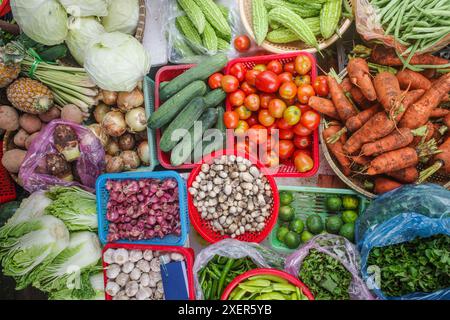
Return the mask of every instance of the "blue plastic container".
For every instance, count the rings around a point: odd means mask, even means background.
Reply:
[[[154,238],[146,240],[122,240],[114,242],[115,243],[137,244],[154,245],[183,246],[188,238],[189,228],[189,222],[187,202],[187,190],[186,183],[178,173],[174,171],[152,172],[138,171],[136,172],[129,172],[109,174],[104,174],[99,177],[96,182],[96,194],[98,221],[98,230],[99,238],[102,244],[106,244],[109,226],[109,222],[106,218],[106,208],[109,198],[109,193],[106,189],[106,182],[109,180],[123,180],[158,179],[163,180],[168,178],[172,178],[176,180],[178,184],[179,196],[179,204],[181,228],[181,233],[179,236],[173,235],[167,235],[163,238]]]

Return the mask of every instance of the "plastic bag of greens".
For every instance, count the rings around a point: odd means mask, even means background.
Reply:
[[[201,251],[196,257],[193,269],[196,294],[197,299],[214,300],[219,300],[226,286],[236,277],[249,270],[257,268],[273,268],[282,269],[284,264],[284,258],[272,251],[256,243],[243,242],[233,239],[228,238],[211,245]]]
[[[330,234],[325,234],[316,236],[292,254],[286,258],[285,270],[289,273],[300,278],[310,290],[317,300],[334,300],[338,299],[345,300],[372,300],[373,296],[359,275],[360,256],[355,246],[345,238]]]

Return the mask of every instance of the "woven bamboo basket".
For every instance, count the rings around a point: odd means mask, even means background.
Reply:
[[[306,51],[312,53],[318,52],[316,48],[311,47],[300,41],[293,42],[284,44],[276,44],[266,40],[262,43],[261,47],[270,52],[275,53],[284,53],[296,51]],[[241,19],[242,22],[246,31],[254,40],[255,38],[253,31],[252,18],[252,0],[239,0],[239,7]],[[338,32],[328,39],[318,38],[319,50],[323,50],[331,45],[340,38],[343,33],[350,27],[352,20],[347,18],[342,17],[340,23]],[[345,0],[351,7],[352,1],[350,0]]]
[[[139,16],[138,25],[136,30],[135,37],[138,41],[142,42],[144,37],[145,28],[146,14],[146,5],[145,0],[139,0]]]

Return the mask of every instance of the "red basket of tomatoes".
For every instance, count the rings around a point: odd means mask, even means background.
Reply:
[[[228,129],[228,141],[233,140],[238,136],[246,136],[244,146],[236,145],[236,148],[251,148],[256,145],[261,148],[263,142],[267,148],[266,156],[259,159],[265,166],[278,167],[274,175],[278,177],[309,177],[314,175],[319,167],[319,137],[318,128],[320,121],[320,115],[308,106],[309,98],[317,94],[325,95],[328,89],[326,84],[317,76],[316,61],[313,55],[305,52],[292,53],[241,58],[230,61],[222,78],[220,74],[211,75],[209,84],[222,87],[227,93],[227,110],[224,117],[225,124]],[[278,132],[279,139],[270,139],[270,144],[266,142]]]

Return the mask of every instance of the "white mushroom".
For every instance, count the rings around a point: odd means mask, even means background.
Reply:
[[[116,264],[112,264],[108,266],[106,271],[106,275],[108,279],[114,279],[119,275],[120,271],[120,266]]]
[[[175,261],[182,261],[184,260],[184,256],[182,254],[178,253],[174,253],[176,252],[172,253],[171,254],[171,259]]]
[[[121,248],[119,249],[118,249],[114,252],[113,257],[114,262],[120,265],[121,265],[129,261],[129,257],[128,250]]]
[[[115,250],[115,249],[110,248],[106,250],[103,255],[103,260],[106,264],[110,264],[114,263],[113,257]]]
[[[147,287],[142,287],[142,285],[136,294],[136,299],[139,300],[144,300],[149,299],[152,295],[152,291],[151,289]]]
[[[105,288],[105,292],[111,296],[114,297],[120,290],[120,289],[119,285],[115,282],[111,281],[108,281],[106,286]]]
[[[149,272],[150,270],[150,263],[147,261],[145,260],[141,260],[137,262],[136,267],[140,269],[143,272]]]
[[[132,272],[133,269],[135,269],[135,264],[132,262],[126,262],[122,267],[122,272],[127,273],[127,274],[131,272]]]
[[[130,276],[128,274],[124,273],[120,273],[116,278],[115,281],[119,286],[124,287],[127,283],[129,280]]]
[[[132,262],[137,262],[143,258],[143,254],[141,250],[131,250],[129,256],[129,260]]]
[[[129,297],[134,297],[139,289],[139,286],[137,282],[135,281],[131,281],[126,284],[125,289],[126,295]]]
[[[132,280],[136,280],[135,281],[139,280],[140,277],[142,272],[141,271],[140,269],[136,268],[135,268],[131,271],[130,275],[130,279]]]
[[[145,250],[143,254],[143,258],[148,261],[151,261],[153,258],[153,252],[150,250]]]

